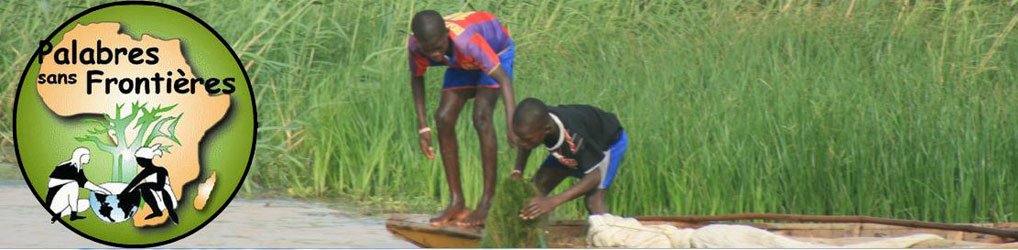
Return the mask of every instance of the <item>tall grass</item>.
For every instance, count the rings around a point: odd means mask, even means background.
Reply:
[[[552,104],[586,103],[617,113],[631,137],[631,146],[608,197],[612,211],[624,215],[692,215],[749,212],[866,215],[951,222],[1018,221],[1018,88],[1018,7],[1015,1],[633,1],[483,1],[463,3],[443,1],[283,1],[263,2],[171,1],[207,21],[228,40],[248,64],[261,116],[255,166],[246,185],[248,191],[285,190],[294,195],[309,197],[347,196],[359,199],[422,203],[431,213],[448,199],[440,160],[427,160],[419,153],[407,73],[405,43],[411,14],[426,8],[446,13],[474,9],[494,12],[508,25],[517,44],[516,87],[518,98],[533,96]],[[13,83],[38,40],[66,18],[94,2],[79,7],[14,1],[0,5],[0,64],[9,68],[0,75],[6,83]],[[458,134],[465,192],[471,204],[481,192],[479,145],[469,118],[460,119]],[[427,111],[436,109],[443,69],[433,68],[427,76]],[[500,174],[508,174],[515,154],[500,140]],[[576,218],[585,214],[579,201],[557,209],[558,218]],[[3,109],[9,115],[13,84],[5,87]],[[496,131],[504,134],[503,115],[496,115]],[[541,153],[532,159],[527,175],[536,170]],[[8,141],[9,120],[0,124]]]

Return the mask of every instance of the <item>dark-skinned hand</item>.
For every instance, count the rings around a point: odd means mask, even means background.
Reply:
[[[525,220],[530,220],[535,219],[544,214],[550,212],[555,209],[558,204],[553,199],[545,197],[536,197],[531,199],[527,206],[524,207],[520,212],[520,217]]]
[[[430,160],[436,157],[434,150],[432,146],[432,139],[431,132],[427,131],[419,134],[419,145],[421,149],[423,154]]]

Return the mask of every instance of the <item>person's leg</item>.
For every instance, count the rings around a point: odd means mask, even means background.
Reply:
[[[145,217],[146,220],[162,216],[163,214],[158,205],[157,200],[150,185],[146,184],[141,184],[136,189],[141,195],[145,203],[150,209],[152,213]]]
[[[54,211],[54,213],[51,219],[51,224],[52,224],[67,213],[68,207],[66,207],[56,211]]]
[[[170,218],[175,224],[178,223],[178,217],[173,207],[173,198],[170,194],[170,193],[164,190],[159,193],[161,193],[163,202],[165,206],[166,210],[169,215]]]
[[[598,188],[586,194],[585,200],[588,211],[591,215],[610,213],[606,203],[605,197],[608,189],[611,185],[618,174],[618,171],[628,145],[628,137],[624,130],[622,131],[617,141],[611,146],[607,153],[609,158],[609,163],[606,169],[602,169],[602,182],[600,183]]]
[[[603,214],[609,213],[605,200],[606,189],[597,188],[587,193],[585,197],[586,208],[587,208],[590,215],[594,215]]]
[[[483,194],[477,205],[472,213],[458,223],[461,226],[482,226],[486,218],[495,192],[497,163],[497,139],[492,122],[493,111],[500,93],[498,89],[490,88],[478,88],[476,91],[473,110],[473,123],[479,137],[483,174]]]
[[[489,210],[491,201],[495,193],[497,162],[497,141],[492,122],[493,112],[498,99],[501,94],[500,84],[494,79],[480,71],[466,71],[459,75],[469,75],[469,79],[475,83],[476,91],[476,96],[474,104],[474,114],[473,121],[480,140],[484,185],[483,195],[474,211],[458,225],[462,226],[478,226],[483,224]],[[500,55],[501,65],[511,79],[513,75],[512,70],[514,50],[509,50],[507,54]]]
[[[53,212],[53,216],[51,219],[51,224],[58,220],[60,218],[64,216],[66,212],[70,207],[69,200],[67,197],[73,192],[78,192],[78,187],[74,184],[63,184],[60,188],[50,191],[54,193],[47,207]]]
[[[79,193],[77,189],[75,189],[67,196],[69,208],[70,210],[70,220],[72,221],[81,219],[85,219],[86,217],[78,215],[77,212],[80,211],[78,204]]]
[[[435,114],[436,121],[439,139],[439,148],[448,186],[450,190],[450,202],[443,212],[429,221],[434,226],[439,226],[454,220],[462,219],[468,212],[465,208],[459,168],[458,153],[458,145],[456,138],[455,125],[461,111],[467,99],[469,99],[473,93],[473,89],[457,90],[443,91],[441,97],[438,109]]]

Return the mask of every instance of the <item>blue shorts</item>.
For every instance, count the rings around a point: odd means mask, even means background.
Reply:
[[[597,164],[594,168],[586,171],[600,171],[602,174],[602,179],[598,187],[601,189],[606,189],[610,186],[617,175],[621,160],[623,159],[628,143],[628,138],[626,132],[621,130],[618,140],[609,147],[608,151],[605,152],[605,158],[602,162]],[[554,156],[549,155],[542,164],[541,167],[551,167],[563,169],[570,171],[570,175],[581,179],[586,173],[582,170],[571,168],[561,164]]]
[[[480,70],[465,70],[451,67],[446,69],[442,91],[470,88],[499,88],[500,86],[496,80],[490,77],[487,73]],[[511,80],[513,79],[513,63],[515,55],[515,46],[511,45],[498,54],[500,65],[499,67],[503,69]]]

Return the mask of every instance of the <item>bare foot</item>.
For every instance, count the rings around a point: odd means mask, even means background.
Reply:
[[[484,206],[482,207],[480,206],[456,224],[461,227],[483,227],[489,210],[489,206]]]
[[[430,224],[435,227],[439,227],[452,222],[460,220],[467,216],[471,212],[460,206],[448,206],[442,213],[436,217],[430,219]]]

